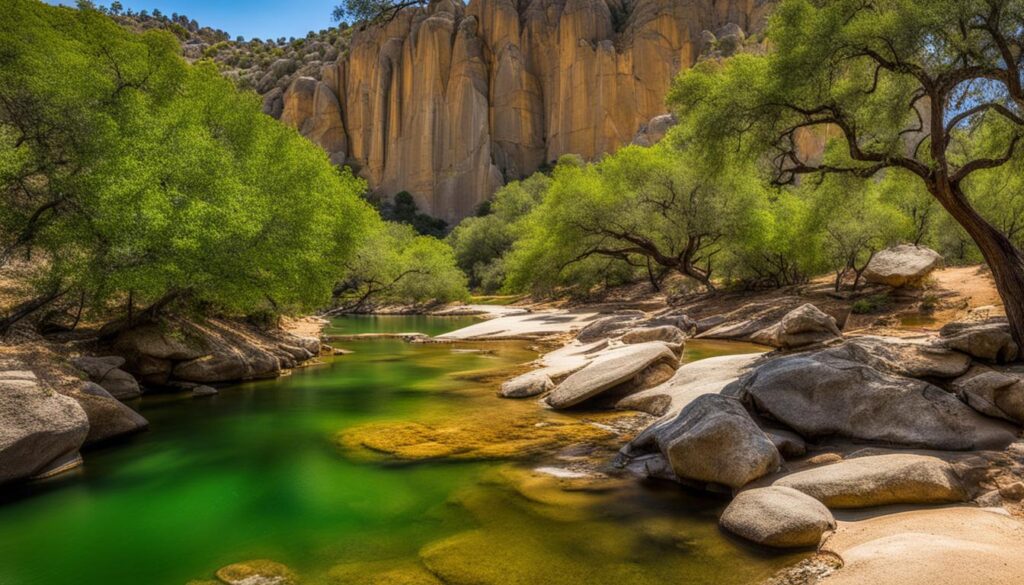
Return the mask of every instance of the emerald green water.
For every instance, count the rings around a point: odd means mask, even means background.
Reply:
[[[720,534],[714,522],[723,503],[670,486],[649,486],[631,481],[600,489],[568,489],[556,480],[531,475],[525,464],[490,462],[391,464],[351,460],[333,440],[338,431],[371,422],[472,416],[475,408],[494,406],[493,383],[462,373],[504,369],[535,357],[521,343],[486,344],[491,353],[473,353],[470,346],[408,344],[397,340],[372,340],[340,344],[356,353],[326,359],[326,364],[299,369],[291,376],[226,388],[216,397],[156,396],[143,398],[136,407],[151,421],[151,430],[123,443],[84,453],[86,465],[74,473],[0,493],[0,585],[130,584],[175,585],[212,578],[214,570],[229,563],[264,557],[288,564],[309,583],[376,583],[399,574],[395,583],[431,583],[423,563],[453,583],[638,583],[670,580],[675,583],[750,583],[771,573],[787,560],[738,545]],[[336,320],[332,328],[348,333],[360,328],[438,333],[473,322],[471,318],[392,317]],[[520,401],[515,408],[537,408]],[[726,352],[718,346],[705,353]]]

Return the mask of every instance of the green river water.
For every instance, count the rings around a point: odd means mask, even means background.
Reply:
[[[492,381],[482,382],[478,373],[512,367],[535,358],[525,343],[435,345],[376,339],[338,344],[355,353],[326,359],[324,364],[298,369],[291,376],[228,387],[215,397],[147,396],[134,405],[151,423],[151,430],[122,443],[88,451],[82,468],[64,476],[0,492],[0,585],[178,585],[209,580],[221,565],[266,557],[290,565],[307,584],[438,583],[424,567],[454,583],[612,583],[740,584],[757,582],[791,560],[743,546],[720,534],[715,521],[725,502],[670,485],[623,481],[601,489],[568,490],[556,480],[531,475],[528,462],[440,462],[397,464],[348,458],[334,440],[339,430],[382,421],[415,421],[425,417],[472,417],[475,410],[499,404]],[[327,333],[406,332],[437,334],[473,323],[472,317],[339,317]],[[691,342],[687,360],[750,350],[738,344]],[[526,401],[509,408],[538,408]],[[490,353],[472,353],[473,347],[486,347]]]

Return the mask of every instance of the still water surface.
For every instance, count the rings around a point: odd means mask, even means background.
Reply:
[[[216,397],[147,396],[135,405],[151,423],[151,430],[126,442],[85,453],[86,466],[73,474],[0,492],[0,585],[183,585],[191,580],[208,580],[219,566],[247,559],[268,558],[289,564],[309,583],[437,583],[424,566],[458,583],[625,583],[748,584],[770,574],[787,560],[739,545],[719,533],[715,520],[725,502],[669,486],[628,482],[609,488],[576,487],[529,473],[529,465],[503,462],[441,462],[404,465],[352,460],[336,446],[337,432],[368,423],[472,416],[494,406],[494,383],[481,381],[480,372],[507,369],[536,357],[523,343],[487,343],[488,353],[473,353],[471,345],[422,345],[380,339],[339,344],[356,353],[325,359],[325,364],[298,369],[292,376],[224,388]],[[343,317],[332,322],[329,333],[404,332],[442,333],[473,323],[473,317]],[[686,359],[749,351],[751,346],[692,342]]]

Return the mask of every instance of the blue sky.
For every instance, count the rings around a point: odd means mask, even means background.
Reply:
[[[202,25],[228,32],[232,38],[241,35],[248,39],[253,38],[304,37],[308,31],[325,29],[333,24],[330,16],[333,7],[340,0],[294,0],[290,2],[277,0],[119,0],[126,9],[151,11],[156,8],[168,15],[176,12],[197,20]],[[75,5],[74,0],[45,0],[52,4]],[[111,0],[98,0],[95,4],[108,6]]]

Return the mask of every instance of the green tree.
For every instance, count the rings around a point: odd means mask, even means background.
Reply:
[[[542,201],[552,181],[545,174],[537,173],[521,181],[514,181],[502,187],[486,205],[485,214],[463,220],[446,239],[454,250],[459,267],[470,277],[470,284],[491,294],[502,288],[505,279],[504,258],[524,231],[523,219]]]
[[[574,283],[572,266],[585,262],[613,262],[645,272],[655,288],[673,271],[713,290],[714,260],[731,236],[749,229],[753,211],[764,198],[759,183],[741,166],[717,175],[705,175],[680,152],[665,144],[650,148],[628,147],[592,165],[559,164],[546,199],[530,216],[529,232],[518,244],[509,271],[513,288],[523,288],[550,280],[563,283]]]
[[[336,5],[332,11],[333,21],[340,22],[348,20],[354,23],[359,22],[386,22],[392,20],[404,8],[423,6],[427,4],[429,0],[344,0],[343,4]]]
[[[1024,344],[1024,253],[971,203],[970,188],[975,179],[1012,162],[1024,137],[1022,70],[1024,66],[1024,3],[1019,0],[898,0],[813,2],[809,0],[784,0],[772,16],[767,36],[772,49],[765,57],[741,55],[722,64],[708,62],[680,76],[669,98],[682,119],[690,120],[691,137],[700,136],[709,158],[744,142],[768,155],[776,183],[791,183],[804,174],[850,174],[865,177],[884,171],[911,174],[970,236],[990,267],[1007,312],[1015,340]],[[814,134],[831,135],[841,148],[831,148],[820,158],[800,147],[804,136]],[[983,129],[988,140],[970,141],[970,135]]]
[[[209,312],[236,314],[267,310],[283,312],[327,305],[335,281],[373,219],[373,211],[359,196],[366,186],[347,171],[338,172],[320,149],[262,113],[257,95],[237,92],[212,64],[189,66],[178,56],[177,40],[166,32],[129,33],[96,10],[53,7],[27,0],[14,0],[0,28],[0,224],[1,262],[25,261],[40,296],[12,309],[0,325],[0,330],[63,295],[84,296],[105,316],[116,306],[133,316],[150,316],[174,303]]]
[[[409,225],[391,222],[378,222],[351,259],[345,263],[344,276],[334,289],[334,307],[330,313],[341,313],[358,311],[379,303],[403,303],[445,302],[467,299],[466,277],[456,266],[453,252],[447,244],[433,237],[420,235]]]

